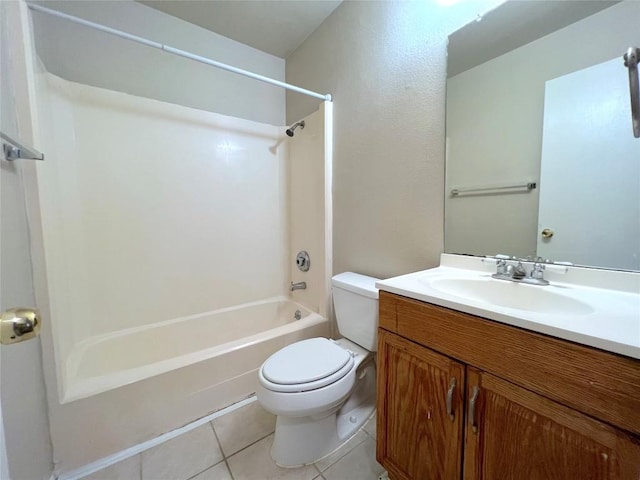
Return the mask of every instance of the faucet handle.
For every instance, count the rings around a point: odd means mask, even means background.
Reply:
[[[506,259],[502,258],[497,258],[496,261],[496,273],[499,275],[505,275],[507,274],[507,270],[509,266]]]
[[[545,265],[536,261],[533,265],[532,269],[530,273],[530,277],[534,279],[543,279],[544,275]]]
[[[486,256],[480,260],[484,263],[496,264],[497,274],[502,275],[506,274],[507,264],[507,260],[510,260],[512,257],[508,255],[501,254],[497,254],[494,256]]]

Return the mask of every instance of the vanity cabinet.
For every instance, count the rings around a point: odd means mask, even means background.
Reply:
[[[640,476],[640,361],[612,354],[385,292],[380,292],[380,320],[378,358],[377,458],[394,480],[479,479],[489,480],[606,479],[638,480]]]

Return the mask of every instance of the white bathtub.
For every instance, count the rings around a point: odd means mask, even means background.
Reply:
[[[314,336],[330,334],[327,319],[284,297],[277,297],[265,300],[176,319],[142,327],[138,327],[89,338],[75,345],[65,364],[62,403],[84,398],[205,361],[209,361],[212,382],[222,383],[252,372],[259,367],[263,360],[283,346],[298,340]],[[238,353],[252,360],[238,371],[237,364]],[[233,366],[229,365],[231,352],[235,352]],[[300,311],[301,317],[298,321],[294,317],[296,310]],[[227,370],[229,379],[219,374]]]

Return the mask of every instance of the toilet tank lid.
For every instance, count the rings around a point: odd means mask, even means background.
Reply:
[[[378,290],[375,286],[375,283],[380,279],[352,272],[343,272],[332,277],[332,286],[340,288],[372,298],[378,299]]]

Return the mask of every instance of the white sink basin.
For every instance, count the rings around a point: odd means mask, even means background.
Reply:
[[[544,276],[551,282],[547,287],[494,279],[490,276],[495,272],[495,266],[478,257],[443,254],[440,267],[420,271],[376,282],[376,286],[384,291],[499,322],[640,359],[640,272],[623,272],[571,267],[566,272],[546,271]]]
[[[476,302],[480,302],[507,308],[545,314],[564,315],[587,315],[593,313],[594,309],[582,301],[551,291],[548,287],[529,285],[490,278],[433,278],[425,277],[422,281],[435,290],[448,295],[459,297]]]

